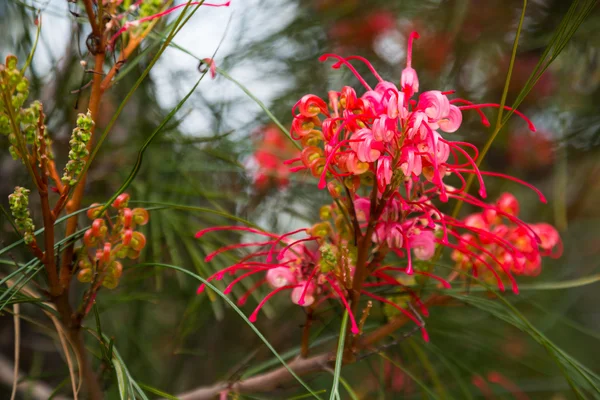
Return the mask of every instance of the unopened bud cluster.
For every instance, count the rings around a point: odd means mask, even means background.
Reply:
[[[24,237],[24,242],[29,245],[35,241],[33,232],[35,228],[28,209],[29,203],[28,197],[31,191],[22,187],[16,187],[14,193],[9,196],[9,201],[11,213],[15,221],[15,224]]]
[[[50,145],[50,139],[46,134],[46,130],[43,128],[41,137],[37,134],[39,121],[42,110],[42,106],[39,101],[35,101],[26,108],[22,108],[29,95],[29,81],[21,72],[17,67],[18,61],[17,57],[13,55],[9,55],[6,59],[5,64],[0,64],[0,83],[2,92],[9,94],[9,99],[3,96],[0,102],[0,133],[8,136],[10,144],[9,150],[14,160],[22,158],[22,153],[25,149],[20,148],[18,135],[22,135],[24,144],[29,145],[35,145],[38,153],[40,149],[40,141],[44,139],[47,151],[46,156],[53,158],[49,151]]]
[[[81,173],[85,165],[85,160],[89,153],[86,146],[91,138],[91,130],[94,125],[91,115],[91,112],[88,110],[87,114],[79,114],[77,121],[77,127],[73,130],[71,138],[69,142],[70,146],[69,156],[69,160],[65,167],[62,179],[64,183],[72,186],[76,184]]]
[[[146,224],[149,219],[148,212],[142,208],[136,208],[132,209],[128,207],[129,195],[124,193],[119,196],[112,204],[112,208],[117,209],[117,216],[112,220],[106,211],[101,214],[102,205],[93,205],[87,213],[88,217],[93,220],[91,227],[84,233],[84,246],[78,250],[78,264],[79,270],[77,277],[80,282],[91,282],[100,283],[105,287],[111,289],[118,285],[124,267],[119,260],[124,258],[137,259],[146,243],[146,237],[140,232],[134,230],[137,226]]]

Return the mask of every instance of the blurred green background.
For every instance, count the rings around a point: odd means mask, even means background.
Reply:
[[[405,62],[407,34],[416,29],[422,37],[414,43],[413,66],[419,73],[421,89],[457,90],[457,96],[481,103],[500,102],[522,2],[511,0],[386,1],[332,0],[234,0],[230,8],[201,8],[174,41],[179,46],[168,49],[129,102],[89,172],[84,205],[105,201],[119,188],[133,167],[142,144],[199,77],[198,59],[208,57],[263,103],[287,128],[291,122],[291,108],[304,93],[322,96],[347,84],[360,88],[348,70],[332,70],[317,60],[323,52],[366,56],[385,79],[398,83]],[[545,260],[541,276],[521,279],[522,294],[505,296],[544,336],[595,373],[600,373],[600,283],[584,284],[585,278],[600,274],[600,161],[600,10],[596,7],[519,107],[539,128],[534,134],[515,116],[502,130],[484,163],[485,169],[507,173],[534,184],[546,194],[549,204],[540,204],[534,193],[509,181],[488,179],[489,200],[508,190],[521,200],[523,221],[552,223],[561,231],[565,252],[559,260]],[[140,261],[175,263],[206,277],[236,259],[234,254],[205,263],[204,256],[218,247],[241,240],[239,235],[221,234],[194,240],[194,233],[201,228],[229,223],[223,217],[180,207],[204,207],[230,213],[280,233],[312,224],[328,194],[318,191],[315,179],[302,175],[268,174],[256,183],[261,170],[253,158],[272,122],[263,109],[237,84],[219,73],[214,81],[207,78],[146,151],[142,167],[128,191],[134,200],[163,203],[144,228],[149,242]],[[129,265],[118,289],[99,293],[97,305],[103,332],[112,338],[130,372],[138,381],[173,394],[221,380],[235,380],[276,365],[270,352],[238,315],[213,294],[195,295],[198,282],[171,270]],[[526,332],[486,308],[467,304],[459,307],[433,307],[427,325],[432,341],[427,345],[417,335],[385,350],[388,359],[374,354],[344,369],[342,375],[360,399],[487,398],[508,399],[521,397],[500,385],[488,382],[493,398],[472,381],[499,373],[519,387],[526,399],[576,399],[553,356]],[[79,62],[91,59],[84,44],[89,29],[79,7],[64,0],[3,0],[0,4],[0,55],[15,54],[24,60],[31,49],[36,31],[33,8],[42,10],[42,35],[29,75],[32,85],[30,99],[42,100],[59,167],[66,160],[68,139],[77,113],[85,111],[90,89],[77,90],[91,79]],[[60,395],[69,395],[68,372],[47,320],[37,308],[25,304],[20,365],[28,379],[43,380]],[[572,2],[560,0],[529,1],[506,104],[513,103]],[[272,298],[255,324],[279,352],[297,351],[305,313],[282,298]],[[118,82],[104,98],[98,127],[103,127],[158,48],[160,35],[152,35],[116,77]],[[25,169],[5,151],[0,153],[0,200],[5,209],[14,186],[29,182]],[[331,307],[319,314],[312,336],[320,349],[332,349],[339,330],[341,308]],[[482,147],[491,133],[473,112],[465,112],[463,127],[450,139],[468,141]],[[7,313],[0,317],[0,362],[10,366],[14,349],[12,316]],[[287,399],[304,391],[294,382],[274,392],[241,398]],[[331,388],[331,374],[308,375],[307,382],[316,390]],[[0,226],[0,248],[18,239],[3,215]],[[0,271],[11,271],[11,261],[28,261],[28,252],[21,248],[11,251]],[[111,398],[118,398],[113,371],[105,365],[103,377]],[[385,315],[377,305],[368,321],[374,326],[385,322]],[[541,284],[575,281],[570,289],[554,289]],[[8,398],[11,384],[2,376],[0,398]],[[257,302],[251,299],[243,309],[249,314]],[[8,149],[7,137],[0,137],[0,148]],[[74,283],[75,299],[85,287]],[[89,341],[90,350],[100,354],[96,343]],[[169,19],[163,20],[157,31],[164,31]],[[497,111],[485,111],[493,123]],[[92,315],[85,325],[97,327]]]

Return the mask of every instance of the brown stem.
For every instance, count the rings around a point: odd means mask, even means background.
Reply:
[[[98,25],[94,11],[93,6],[92,0],[83,0],[84,4],[88,17],[92,31],[92,33],[95,37],[100,38],[102,35],[101,29]]]
[[[47,163],[47,169],[50,175],[50,177],[54,182],[59,193],[62,194],[64,190],[64,185],[63,185],[59,175],[58,174],[55,163],[53,160],[48,160]]]
[[[107,90],[111,86],[113,77],[117,74],[120,68],[126,61],[134,50],[138,47],[143,37],[133,37],[129,42],[125,49],[121,53],[118,60],[115,64],[106,75],[102,81],[100,87],[103,92]]]
[[[236,393],[271,392],[281,387],[285,383],[295,379],[284,366],[277,369],[236,382],[219,382],[209,386],[200,387],[176,396],[181,400],[212,400],[222,392],[229,390]],[[308,358],[298,358],[287,364],[298,376],[325,370],[330,367],[335,357],[333,353],[327,352]],[[361,350],[372,349],[374,345],[400,328],[411,320],[402,315],[393,319],[385,325],[378,328],[360,340],[356,345],[355,350]],[[447,303],[451,298],[444,296],[434,295],[425,303],[429,305],[441,305]]]
[[[80,324],[75,322],[73,312],[68,299],[68,294],[65,290],[61,295],[55,297],[51,295],[51,299],[59,314],[62,322],[68,334],[74,350],[80,363],[79,367],[81,372],[84,384],[89,400],[102,400],[104,396],[96,375],[93,370],[91,362],[88,358],[88,353],[85,347]]]
[[[271,392],[280,388],[282,384],[294,378],[284,366],[275,370],[243,380],[234,383],[224,382],[220,382],[208,387],[203,387],[178,395],[177,398],[181,400],[208,400],[213,399],[222,392],[229,390],[233,392]],[[321,370],[326,367],[329,367],[332,360],[333,354],[329,353],[325,353],[306,359],[302,358],[298,358],[287,364],[296,374],[301,375]]]
[[[103,51],[95,55],[95,72],[93,80],[92,91],[89,104],[89,108],[92,120],[97,121],[99,112],[100,103],[103,92],[101,88],[103,70],[103,66],[105,59],[105,54]],[[60,280],[61,284],[64,288],[68,288],[71,278],[71,269],[74,253],[74,242],[67,246],[63,255],[60,273]],[[87,174],[83,174],[73,192],[71,200],[67,202],[66,209],[69,214],[73,213],[80,208],[83,196]],[[75,233],[77,229],[78,217],[72,215],[67,221],[66,231],[65,236],[67,237]],[[88,152],[91,152],[93,140],[90,138],[86,146]],[[90,130],[92,139],[95,131],[95,124]],[[102,39],[101,46],[104,46],[104,39]],[[86,157],[86,163],[88,158]]]
[[[45,126],[44,125],[44,114],[41,110],[38,122],[38,137],[40,145],[40,183],[38,191],[41,202],[41,209],[43,217],[44,227],[44,241],[45,245],[44,260],[43,260],[48,278],[51,296],[56,296],[61,294],[62,290],[59,281],[54,258],[54,221],[49,202],[48,191],[47,159],[44,135]]]

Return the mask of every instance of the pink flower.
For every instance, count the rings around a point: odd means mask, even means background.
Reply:
[[[422,110],[428,118],[428,122],[432,129],[437,129],[438,127],[437,121],[449,117],[450,111],[450,104],[447,96],[443,95],[441,91],[435,90],[422,93],[419,97],[419,101],[416,109]],[[460,115],[460,110],[458,110],[458,111]]]
[[[412,147],[405,146],[402,150],[402,154],[400,160],[400,167],[403,173],[406,177],[410,177],[414,176],[417,177],[421,175],[422,171],[422,167],[421,156],[416,155],[417,149]]]
[[[315,299],[313,295],[315,291],[315,285],[311,282],[307,282],[303,281],[298,283],[298,286],[293,289],[291,293],[291,299],[294,304],[300,305],[306,307],[310,306],[314,303]]]
[[[359,160],[363,162],[373,162],[377,160],[381,155],[379,143],[375,139],[371,130],[364,127],[353,135],[351,141],[350,146],[356,153]]]
[[[267,270],[266,277],[267,281],[271,287],[276,288],[280,288],[289,285],[296,284],[296,279],[294,275],[288,267],[277,267]]]
[[[503,193],[499,198],[496,203],[499,209],[504,212],[514,216],[518,216],[519,212],[519,205],[518,201],[515,196],[510,193]]]
[[[435,241],[435,237],[432,231],[426,230],[422,230],[418,235],[414,235],[410,236],[410,247],[412,250],[415,257],[421,260],[428,260],[432,258],[435,253],[436,245]]]
[[[449,133],[455,132],[460,126],[462,122],[462,113],[459,108],[453,105],[450,105],[448,114],[437,122],[442,131]]]
[[[393,172],[391,164],[391,158],[388,156],[380,157],[377,168],[377,175],[376,173],[378,189],[380,193],[384,192],[387,185],[391,184]]]
[[[418,39],[420,35],[416,32],[411,32],[408,42],[407,53],[407,63],[406,67],[402,72],[400,85],[403,91],[408,97],[412,97],[415,93],[419,91],[419,83],[417,74],[415,70],[411,67],[412,59],[412,48],[414,39]]]
[[[558,233],[556,229],[552,226],[546,223],[537,223],[530,226],[539,237],[541,241],[540,246],[543,250],[546,250],[545,255],[550,255],[555,258],[560,256],[562,253],[562,242]]]

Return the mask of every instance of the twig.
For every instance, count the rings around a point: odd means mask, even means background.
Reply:
[[[274,370],[233,383],[225,382],[219,382],[212,385],[191,390],[176,396],[179,400],[208,400],[212,399],[224,390],[246,393],[257,392],[270,392],[279,388],[285,383],[294,378],[285,367],[280,367]],[[296,374],[301,375],[322,371],[330,367],[335,355],[329,351],[309,358],[298,358],[287,364]],[[406,316],[400,315],[363,338],[356,343],[355,350],[373,349],[373,345],[403,326],[410,320]],[[432,305],[438,305],[445,304],[450,298],[446,296],[433,295],[425,304]],[[400,338],[389,344],[383,345],[384,348],[397,344],[397,341],[415,333],[410,331],[401,335]],[[359,357],[363,358],[370,353]]]
[[[222,382],[217,383],[211,386],[199,388],[176,396],[181,400],[208,400],[212,399],[224,390],[228,390],[236,392],[267,392],[276,390],[284,383],[294,378],[286,368],[282,367],[275,370],[240,381],[234,383]],[[302,358],[298,358],[287,364],[295,373],[299,375],[322,370],[329,365],[333,356],[330,352],[306,359]]]

